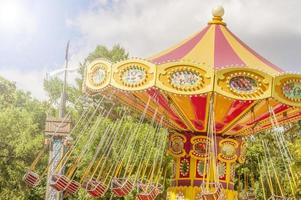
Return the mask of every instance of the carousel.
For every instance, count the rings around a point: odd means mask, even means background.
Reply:
[[[220,200],[225,199],[230,200],[237,199],[237,192],[234,188],[235,170],[236,163],[244,163],[246,150],[245,138],[264,131],[272,130],[279,141],[283,159],[289,165],[291,156],[287,146],[283,143],[282,126],[301,119],[301,75],[285,72],[258,54],[231,32],[223,20],[224,11],[223,7],[217,7],[212,10],[213,17],[205,28],[176,45],[146,59],[129,59],[114,63],[102,59],[98,59],[90,63],[86,69],[83,90],[88,95],[98,95],[103,98],[107,97],[113,102],[118,102],[125,106],[125,114],[128,108],[141,114],[141,122],[146,119],[154,128],[150,130],[149,137],[145,139],[144,148],[134,143],[139,135],[139,127],[125,131],[120,130],[120,123],[126,123],[126,118],[123,113],[117,122],[106,130],[105,135],[110,135],[100,139],[98,148],[90,164],[83,173],[81,180],[75,182],[74,177],[80,162],[86,150],[84,148],[65,175],[60,173],[62,167],[73,153],[72,147],[60,161],[50,184],[57,190],[72,194],[81,187],[94,197],[101,197],[110,188],[115,196],[121,197],[130,193],[134,187],[138,190],[136,198],[140,200],[153,200],[163,191],[161,178],[166,172],[162,161],[165,150],[173,157],[173,174],[171,185],[167,190],[167,199],[173,200],[184,199]],[[25,180],[34,180],[28,183],[35,187],[41,177],[36,174],[33,166],[25,176]],[[120,146],[116,161],[110,162],[109,156],[114,142]],[[92,133],[87,143],[91,143],[98,125],[91,126]],[[272,194],[271,199],[285,199],[285,194]],[[110,110],[103,110],[102,116],[109,115]],[[134,155],[139,152],[143,154],[143,159]],[[268,151],[268,144],[264,144],[264,148]],[[135,169],[128,163],[135,163]],[[129,157],[125,157],[125,152],[129,153]],[[152,151],[145,151],[146,147]],[[108,163],[110,167],[103,167]],[[103,123],[100,117],[99,124]]]

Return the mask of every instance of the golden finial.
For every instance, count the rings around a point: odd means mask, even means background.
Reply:
[[[224,14],[224,8],[221,6],[217,6],[212,9],[212,13],[213,17],[211,21],[208,22],[208,24],[217,24],[226,26],[226,23],[223,22],[223,18],[222,17]]]

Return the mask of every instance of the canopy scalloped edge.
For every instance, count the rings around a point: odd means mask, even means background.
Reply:
[[[155,64],[145,60],[139,59],[129,59],[114,64],[102,59],[97,59],[90,63],[86,69],[83,87],[84,92],[91,95],[100,93],[110,87],[127,92],[134,92],[145,91],[152,88],[157,88],[165,92],[177,95],[183,95],[196,96],[214,92],[229,98],[240,100],[258,100],[262,99],[273,98],[284,104],[296,107],[301,107],[301,75],[290,73],[280,73],[276,75],[271,75],[258,69],[245,66],[232,66],[215,70],[207,65],[184,60],[172,61],[161,64]]]

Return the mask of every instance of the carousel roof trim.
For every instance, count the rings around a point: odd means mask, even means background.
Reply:
[[[206,28],[173,47],[148,59],[140,59],[136,58],[124,60],[116,63],[111,63],[105,60],[95,60],[87,66],[84,82],[84,91],[89,94],[114,94],[122,103],[140,111],[144,110],[145,103],[151,98],[151,107],[147,114],[150,119],[157,108],[160,116],[166,116],[165,127],[174,130],[198,132],[207,132],[209,98],[213,93],[216,116],[216,129],[217,133],[233,136],[239,136],[267,129],[272,126],[269,119],[270,114],[266,102],[273,108],[281,123],[285,123],[301,119],[300,111],[301,105],[301,74],[286,73],[262,57],[237,38],[222,22],[223,11],[219,10],[214,15],[213,19]],[[260,123],[252,123],[258,119],[262,119]]]
[[[274,75],[259,68],[242,65],[229,65],[216,69],[212,69],[210,65],[186,60],[164,61],[166,63],[156,64],[143,59],[139,59],[135,58],[121,61],[116,63],[111,63],[105,60],[98,59],[90,63],[87,69],[84,90],[91,94],[99,93],[105,91],[107,87],[126,92],[143,92],[153,88],[156,88],[170,94],[175,95],[200,96],[211,92],[215,92],[231,99],[248,100],[256,100],[270,98],[274,98],[281,102],[292,106],[301,107],[300,103],[301,99],[296,97],[292,94],[287,94],[290,96],[285,96],[283,88],[293,81],[299,88],[299,82],[301,87],[301,75],[290,73],[278,73]],[[247,86],[253,88],[248,91],[239,91],[232,83],[236,78],[234,77],[244,77],[249,81],[248,84],[254,84]],[[99,75],[101,80],[94,80],[98,73],[102,73]]]

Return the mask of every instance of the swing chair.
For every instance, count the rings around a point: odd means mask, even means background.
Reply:
[[[46,175],[49,168],[55,161],[58,154],[54,155],[54,156],[45,169],[41,175],[41,176],[35,172],[35,168],[38,162],[41,160],[42,156],[47,148],[46,149],[46,145],[39,153],[31,165],[30,169],[27,170],[23,178],[25,184],[32,188],[36,187],[40,182],[42,178]],[[82,122],[86,119],[91,108],[90,106],[89,108],[84,111],[81,116],[77,123],[75,125],[70,132],[70,134],[79,127]],[[64,118],[57,127],[54,133],[58,132],[60,127],[68,120],[68,116],[70,115],[70,111],[68,112]],[[63,185],[61,186],[65,185],[63,180],[65,180],[65,177],[59,178],[60,175],[55,175],[55,177],[53,177],[53,180],[57,180]],[[76,105],[78,103],[80,98],[79,97],[76,101]],[[47,140],[49,140],[53,139],[54,134],[50,139]],[[57,188],[60,188],[59,184]],[[45,142],[47,146],[48,142],[47,143]],[[59,162],[61,162],[62,158],[61,159]],[[92,118],[94,115],[90,117]]]
[[[251,190],[247,192],[246,199],[249,200],[256,200],[256,196],[253,190]]]
[[[67,187],[70,181],[71,180],[67,177],[63,175],[59,174],[56,174],[52,176],[50,182],[50,186],[57,190],[58,191],[64,191]]]
[[[254,189],[252,188],[255,188],[255,183],[253,174],[250,175],[251,184],[251,188],[249,190],[248,183],[249,185],[249,180],[246,172],[244,172],[245,179],[245,183],[246,199],[249,200],[256,200],[256,196],[254,192]]]
[[[157,196],[163,192],[163,186],[161,185],[149,184],[151,185],[140,182],[137,184],[138,192],[138,193],[136,197],[137,200],[154,200]]]
[[[148,165],[151,156],[153,155],[154,159],[152,167],[148,176],[148,179],[143,181],[139,181],[137,184],[137,190],[138,192],[136,198],[138,200],[154,200],[157,196],[163,192],[163,185],[159,184],[159,181],[163,171],[161,168],[162,166],[164,155],[162,152],[164,152],[166,143],[164,142],[166,138],[166,135],[162,134],[161,138],[159,138],[159,142],[155,142],[155,143],[159,143],[161,145],[156,148],[156,153],[154,154],[151,152],[147,152],[150,154],[149,155],[146,160],[145,165],[145,169],[142,173],[141,178],[143,178],[147,168],[146,166]],[[166,174],[166,169],[165,167],[164,179],[162,180],[165,180]],[[154,178],[154,174],[158,174],[156,178]],[[158,134],[154,134],[154,136],[156,135]],[[143,165],[141,163],[141,165],[139,167]]]
[[[107,171],[107,175],[104,181],[100,181],[101,176],[104,172],[102,171],[107,167],[109,163],[108,159],[111,152],[116,144],[122,144],[126,141],[123,136],[125,136],[126,132],[125,131],[125,127],[122,131],[121,136],[120,134],[118,138],[116,133],[119,133],[119,130],[125,118],[124,119],[126,111],[122,118],[119,122],[119,123],[107,128],[105,132],[104,136],[99,142],[97,146],[96,151],[93,158],[81,179],[82,184],[82,188],[85,189],[88,194],[95,198],[103,197],[109,187],[109,183],[110,181],[111,180],[107,181],[111,172],[113,168],[114,164],[111,165],[109,170]],[[102,147],[103,151],[104,149],[104,153],[94,168],[94,169],[90,178],[89,179],[85,179],[87,175],[92,167]],[[98,170],[99,170],[97,178],[94,178],[94,176]],[[108,139],[106,136],[109,135]]]
[[[78,182],[74,180],[71,180],[67,186],[65,190],[65,192],[69,195],[75,194],[80,188],[81,184]]]
[[[75,149],[75,145],[67,152],[61,161],[60,161],[55,170],[56,174],[55,174],[51,177],[50,184],[51,187],[58,191],[64,191],[68,195],[72,195],[76,193],[79,189],[81,184],[73,179],[75,175],[77,168],[84,156],[92,142],[95,136],[96,131],[99,126],[101,121],[101,117],[104,112],[98,117],[98,118],[93,126],[89,132],[90,134],[89,138],[86,143],[88,144],[84,146],[84,147],[80,152],[80,154],[68,170],[66,174],[68,174],[66,176],[58,172],[64,171],[63,170],[63,168],[69,159],[71,155],[74,151]],[[77,140],[78,143],[80,137]]]
[[[122,158],[120,163],[116,169],[116,173],[111,182],[111,190],[114,195],[118,197],[123,197],[127,195],[131,192],[133,191],[135,184],[134,185],[135,179],[130,178],[132,174],[134,171],[134,167],[137,163],[139,161],[137,156],[133,160],[134,154],[135,153],[143,153],[146,151],[144,148],[146,144],[145,145],[141,144],[138,146],[137,142],[141,132],[140,133],[141,125],[144,119],[149,105],[150,99],[150,97],[148,101],[140,118],[139,125],[135,128],[134,133],[131,137],[133,137],[127,143],[132,145],[127,145],[127,147],[126,152],[130,153],[129,157],[126,163],[127,163],[124,170],[123,176],[119,177],[117,176],[118,174],[121,170],[123,161],[125,160],[127,154],[125,153],[124,154]],[[153,117],[152,122],[153,123],[154,121],[157,113],[156,111]],[[133,162],[131,167],[130,164],[131,162]],[[147,142],[146,138],[145,137],[145,142]],[[138,169],[139,169],[141,165],[139,165]]]
[[[131,181],[127,178],[118,178],[114,177],[112,180],[111,185],[111,190],[115,195],[115,196],[119,197],[123,197],[127,195],[134,189],[134,185],[132,181]]]
[[[24,176],[23,179],[25,181],[26,185],[32,188],[36,187],[39,183],[40,182],[40,178],[38,174],[30,170],[28,170]]]
[[[221,184],[220,183],[212,182],[210,183],[204,183],[201,185],[202,191],[199,196],[198,200],[226,200],[226,198],[222,190],[223,188]]]
[[[41,159],[47,148],[47,146],[43,146],[45,147],[41,150],[40,151],[35,159],[31,165],[29,169],[28,169],[23,177],[23,179],[26,185],[32,188],[36,187],[40,182],[41,178],[42,176],[43,178],[44,172],[41,177],[35,171],[36,166],[37,164]],[[67,117],[65,117],[60,123],[60,124],[56,129],[54,133],[56,133],[59,129],[60,125],[62,125],[66,121]],[[52,162],[51,160],[50,165]],[[66,116],[68,116],[67,114]],[[46,142],[45,143],[46,145]]]
[[[147,181],[139,181],[137,184],[137,194],[136,199],[139,200],[154,200],[157,196],[163,192],[163,185],[159,184],[159,178],[161,175],[161,173],[158,173],[158,177],[156,182],[150,183],[148,182],[150,182],[152,178],[151,178]],[[165,174],[166,176],[166,173]]]
[[[281,196],[276,195],[272,195],[272,196],[267,199],[270,200],[287,200],[288,198]]]
[[[82,184],[82,188],[84,188],[92,197],[96,198],[103,197],[106,192],[107,192],[108,188],[108,186],[103,183],[96,180],[96,179],[92,179],[94,180],[86,181]]]

